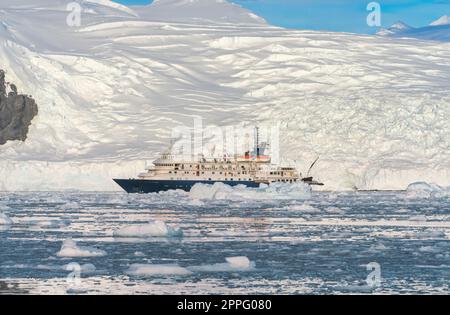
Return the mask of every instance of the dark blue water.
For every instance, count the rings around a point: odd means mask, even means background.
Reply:
[[[13,225],[0,225],[0,293],[138,294],[188,294],[237,293],[278,294],[416,293],[449,293],[450,271],[450,199],[410,199],[403,192],[381,193],[316,193],[308,200],[194,200],[187,193],[173,192],[159,195],[128,195],[120,193],[0,193],[0,211],[13,220]],[[145,224],[152,220],[159,220],[183,230],[183,237],[115,238],[113,232],[125,226]],[[97,257],[57,257],[63,241],[72,238],[79,247],[92,247],[107,253]],[[139,264],[178,267],[192,271],[188,275],[168,272],[131,275],[128,271],[132,264]],[[219,269],[226,257],[246,256],[252,263],[252,268]],[[79,275],[65,269],[70,262],[84,266]],[[209,271],[193,271],[192,266],[209,265]],[[374,263],[375,269],[367,269],[368,263]]]

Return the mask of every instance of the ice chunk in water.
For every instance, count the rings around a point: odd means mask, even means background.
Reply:
[[[268,185],[263,184],[258,188],[249,188],[243,185],[231,186],[221,183],[215,183],[214,185],[202,184],[196,184],[191,190],[189,194],[190,198],[197,200],[204,200],[208,199],[217,200],[270,200],[297,199],[302,200],[311,198],[311,187],[304,183],[275,183]]]
[[[149,276],[172,275],[188,275],[192,273],[192,272],[185,268],[181,267],[177,265],[169,265],[147,264],[132,264],[126,272],[126,274],[134,276]]]
[[[116,237],[169,237],[182,237],[183,234],[181,229],[177,227],[167,225],[164,221],[152,221],[147,224],[126,226],[118,230],[114,231],[113,235]]]
[[[106,252],[102,250],[93,247],[83,246],[78,246],[76,242],[71,239],[68,239],[64,241],[60,250],[56,255],[59,257],[94,257],[105,256]]]
[[[230,265],[231,267],[241,269],[247,269],[251,268],[252,264],[250,260],[246,257],[244,256],[240,256],[238,257],[230,257],[226,258],[226,260]]]
[[[199,272],[240,272],[249,271],[253,270],[255,266],[254,262],[250,261],[247,257],[243,256],[237,257],[230,257],[226,258],[227,263],[219,263],[210,265],[206,265],[194,266],[188,268],[189,270]]]
[[[6,214],[2,213],[0,213],[0,225],[12,225],[13,223],[13,222]]]
[[[442,187],[438,185],[434,184],[429,184],[425,182],[418,182],[410,184],[407,188],[406,192],[408,198],[439,198],[450,197],[450,187]]]

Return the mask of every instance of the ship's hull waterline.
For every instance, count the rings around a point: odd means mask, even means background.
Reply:
[[[230,186],[244,185],[248,187],[255,188],[259,187],[260,183],[255,182],[251,181],[215,181],[187,180],[151,180],[129,179],[114,179],[114,181],[128,193],[155,193],[163,191],[176,190],[190,191],[193,186],[198,183],[207,184],[211,185],[217,182],[220,182]]]
[[[258,188],[261,183],[253,181],[218,181],[204,180],[206,181],[198,180],[153,180],[131,179],[113,179],[117,184],[128,193],[138,193],[142,194],[151,193],[157,193],[162,191],[177,190],[181,190],[189,192],[194,185],[199,183],[204,184],[212,185],[219,182],[227,185],[232,186],[243,185],[249,188]],[[314,185],[314,183],[309,183],[310,185]],[[322,185],[318,183],[317,185]]]

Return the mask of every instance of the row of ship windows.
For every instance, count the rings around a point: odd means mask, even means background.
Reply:
[[[212,169],[217,169],[222,168],[220,169],[236,170],[236,168],[231,166],[223,167],[225,166],[215,167],[217,166],[212,166]],[[177,166],[173,165],[175,164],[157,164],[157,166],[168,167],[174,167],[177,169],[181,167]],[[194,165],[189,165],[189,169],[190,168],[198,169],[199,166],[198,165],[192,166]],[[244,169],[247,168],[243,165],[241,165],[241,169]],[[183,171],[185,168],[184,164],[181,168]],[[205,169],[205,167],[203,164],[200,168]],[[252,168],[251,165],[250,168]],[[187,166],[186,167],[187,169]]]
[[[270,175],[279,175],[283,176],[284,174],[284,172],[270,172]]]
[[[285,174],[282,172],[270,172],[270,175],[278,175],[282,176]],[[184,171],[184,174],[191,174],[195,175],[197,173],[195,172]],[[236,173],[239,175],[245,175],[248,173],[245,171],[241,172]],[[178,174],[178,172],[176,171],[169,171],[169,174]],[[217,173],[215,172],[211,172],[211,174],[215,175]],[[206,173],[202,171],[201,174],[203,175]],[[224,172],[219,172],[220,175],[224,174],[222,173]]]
[[[184,174],[191,174],[195,175],[197,173],[195,172],[184,171]],[[245,171],[241,172],[236,173],[239,175],[243,174],[241,175],[245,175],[248,173]],[[176,171],[169,171],[169,174],[178,174],[178,172]],[[211,172],[211,174],[215,175],[216,173],[217,172]],[[219,172],[218,174],[222,175],[223,173],[224,172]],[[201,174],[203,175],[206,173],[202,171]]]

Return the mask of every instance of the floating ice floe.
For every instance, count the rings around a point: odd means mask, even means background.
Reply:
[[[34,225],[38,227],[49,228],[58,228],[63,227],[68,225],[70,224],[66,221],[61,220],[57,219],[59,220],[38,220],[33,222],[33,226]]]
[[[10,207],[4,204],[0,204],[0,211],[6,211],[10,210]]]
[[[8,268],[20,269],[37,270],[60,270],[62,267],[58,265],[52,265],[40,264],[36,265],[28,264],[16,264],[12,265],[3,266],[1,267]]]
[[[64,241],[60,250],[56,255],[59,257],[96,257],[105,256],[106,252],[102,250],[93,247],[83,246],[78,246],[76,242],[71,239],[68,239]]]
[[[422,246],[419,248],[419,252],[434,253],[438,253],[442,250],[437,247],[433,246]]]
[[[70,295],[74,295],[85,294],[89,292],[90,291],[86,288],[69,288],[66,290],[66,294]]]
[[[151,237],[182,237],[183,235],[182,230],[178,227],[168,225],[162,221],[152,221],[148,224],[134,225],[127,226],[113,232],[114,237],[140,237],[144,238]]]
[[[325,211],[330,214],[343,214],[346,212],[340,208],[332,206],[325,208]]]
[[[373,253],[384,251],[388,249],[389,248],[384,245],[385,244],[379,243],[380,244],[375,244],[370,247],[368,251],[369,252],[375,252]]]
[[[192,199],[189,203],[188,201],[188,205],[191,206],[203,206],[206,204],[200,200],[196,199]]]
[[[134,276],[150,276],[173,275],[188,275],[192,273],[191,271],[183,267],[176,265],[169,265],[147,264],[132,264],[126,272],[126,274]]]
[[[284,210],[293,211],[297,211],[305,213],[317,213],[321,212],[320,209],[316,208],[313,206],[305,203],[305,204],[296,205],[292,205],[286,206],[283,208]]]
[[[244,185],[231,186],[221,183],[216,183],[213,185],[203,184],[199,183],[194,186],[189,193],[190,198],[197,200],[204,200],[208,199],[217,200],[250,200],[297,199],[302,200],[311,198],[311,187],[304,183],[296,183],[292,184],[284,183],[274,183],[269,185],[261,184],[259,188],[249,188]]]
[[[251,261],[245,256],[241,256],[237,257],[230,257],[226,258],[226,263],[220,263],[208,265],[204,265],[188,267],[189,270],[196,272],[241,272],[250,271],[255,268],[255,263]]]
[[[80,208],[80,204],[78,202],[72,201],[73,202],[68,202],[61,206],[61,209],[64,210],[71,210],[78,209]]]
[[[414,216],[410,216],[409,219],[411,221],[421,222],[425,222],[427,221],[427,217],[423,215],[416,215]]]
[[[412,232],[406,234],[406,236],[410,238],[427,239],[446,238],[447,236],[445,232],[441,230],[427,229],[427,230]]]
[[[442,187],[438,185],[434,184],[429,184],[425,182],[418,182],[410,184],[407,188],[406,193],[408,198],[441,198],[450,197],[450,187]]]
[[[0,213],[0,225],[12,225],[13,223],[13,222],[6,214],[2,213]]]

